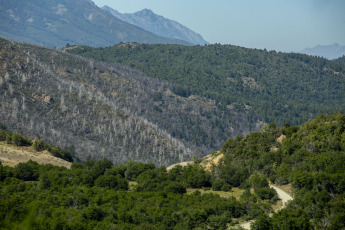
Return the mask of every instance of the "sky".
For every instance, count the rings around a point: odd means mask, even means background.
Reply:
[[[330,45],[336,43],[341,45],[345,45],[345,0],[213,0],[215,1],[207,0],[93,0],[95,4],[101,7],[106,5],[122,13],[133,13],[146,8],[151,10],[157,14],[176,21],[185,26],[202,35],[205,40],[213,44],[214,43],[238,45],[249,48],[254,48],[281,51],[285,52],[298,51],[318,45]]]

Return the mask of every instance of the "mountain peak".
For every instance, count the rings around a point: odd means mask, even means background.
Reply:
[[[103,7],[102,9],[113,15],[121,20],[139,27],[147,31],[151,32],[160,36],[170,38],[182,40],[195,44],[200,44],[202,45],[209,43],[203,39],[201,35],[198,34],[186,27],[177,22],[156,14],[150,9],[146,8],[140,11],[133,13],[126,13],[122,14],[115,10],[109,7]]]
[[[156,43],[165,44],[176,44],[191,45],[191,43],[185,41],[163,37],[156,35],[124,21],[107,13],[98,7],[90,0],[84,0],[68,1],[64,0],[42,1],[35,0],[31,1],[12,0],[2,2],[0,9],[0,36],[27,42],[53,47],[64,47],[67,43],[80,45],[99,46],[110,46],[120,42]]]
[[[150,9],[145,8],[145,9],[142,10],[135,13],[136,14],[140,13],[143,14],[154,14],[154,12]]]

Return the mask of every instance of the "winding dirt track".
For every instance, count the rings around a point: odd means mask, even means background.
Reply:
[[[278,194],[279,197],[282,201],[282,206],[276,210],[274,211],[279,211],[279,210],[284,208],[286,205],[288,201],[293,200],[293,199],[289,194],[277,187],[273,185],[268,185],[272,188],[275,189]],[[250,230],[250,227],[251,223],[255,220],[251,220],[249,221],[244,223],[240,225],[242,228]]]
[[[282,206],[275,210],[276,211],[280,211],[278,210],[283,209],[290,200],[293,200],[293,198],[287,193],[281,189],[273,185],[268,185],[272,188],[275,189],[278,195],[278,196],[282,201]],[[177,165],[185,166],[193,163],[193,161],[190,161],[186,162],[182,162],[172,165],[166,168],[169,172],[171,169]],[[250,221],[240,224],[240,225],[242,228],[250,230],[250,227],[251,223],[255,220],[250,220]]]
[[[279,198],[282,200],[283,204],[278,210],[275,211],[277,211],[285,207],[288,201],[293,200],[293,199],[289,194],[277,187],[273,185],[270,185],[270,187],[274,188],[278,194]]]

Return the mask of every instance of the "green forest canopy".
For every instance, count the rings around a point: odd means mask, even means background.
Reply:
[[[128,43],[105,48],[95,48],[83,46],[73,48],[65,51],[104,62],[119,63],[133,67],[141,70],[151,77],[177,84],[175,93],[187,97],[191,94],[197,94],[215,100],[220,108],[233,107],[239,110],[248,111],[253,118],[269,123],[273,122],[278,125],[282,125],[287,122],[294,124],[300,124],[314,117],[319,113],[324,112],[331,113],[344,107],[345,103],[344,93],[345,89],[345,67],[340,63],[329,61],[323,58],[293,53],[283,53],[279,52],[245,48],[229,45],[186,46],[172,45],[155,45]]]
[[[340,229],[345,227],[345,144],[345,115],[340,111],[332,115],[322,114],[300,126],[291,126],[287,123],[278,128],[273,123],[246,136],[228,140],[219,151],[226,156],[221,164],[213,168],[211,172],[206,171],[197,163],[185,167],[177,166],[168,173],[164,167],[157,168],[153,165],[130,161],[123,165],[114,165],[107,159],[98,161],[90,160],[84,163],[73,163],[71,169],[49,165],[39,165],[35,162],[20,163],[13,168],[0,164],[0,227],[5,228],[63,229],[103,229],[108,228],[131,229],[225,229],[241,220],[257,219],[252,225],[253,229]],[[269,180],[277,184],[292,184],[295,199],[289,203],[287,207],[269,217],[267,214],[273,211],[269,204],[277,201],[277,193],[267,185]],[[186,195],[186,188],[196,188],[228,191],[233,187],[241,187],[244,191],[239,200],[232,198],[223,198],[214,194],[202,194],[198,191]]]

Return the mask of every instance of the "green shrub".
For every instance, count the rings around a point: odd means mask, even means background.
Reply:
[[[103,176],[98,177],[95,182],[95,186],[99,187],[110,188],[108,189],[113,189],[117,187],[117,180],[116,176],[110,175],[104,176],[106,175],[101,175]]]
[[[221,188],[221,191],[225,191],[226,192],[231,191],[232,187],[232,186],[228,184],[224,184]]]
[[[32,145],[32,141],[29,139],[23,137],[23,136],[16,132],[12,136],[12,143],[17,146],[30,146]]]
[[[12,144],[13,142],[13,133],[8,131],[6,131],[5,134],[6,137],[5,140],[7,144]]]
[[[4,130],[0,129],[0,141],[5,141],[6,139],[6,135]]]
[[[48,148],[48,151],[52,153],[55,157],[61,158],[67,161],[72,162],[73,160],[72,154],[68,151],[60,149],[62,148],[56,147],[52,147]]]
[[[217,180],[213,180],[212,183],[212,190],[215,191],[221,191],[222,187],[225,183],[226,182],[222,179],[215,179]]]
[[[128,181],[120,176],[121,175],[112,176],[114,175],[103,175],[99,177],[98,177],[95,182],[95,186],[100,187],[111,189],[122,190],[128,190]]]
[[[39,166],[37,162],[30,160],[25,163],[19,163],[15,168],[15,174],[16,178],[26,181],[35,181],[38,179],[39,175]]]
[[[43,151],[45,148],[44,139],[36,139],[33,141],[33,145],[32,145],[36,151]]]
[[[177,193],[182,194],[186,193],[186,189],[181,183],[173,181],[174,182],[172,182],[165,188],[165,192],[169,193],[169,192],[173,193]]]
[[[278,196],[276,191],[272,188],[266,187],[262,188],[259,188],[255,189],[255,192],[261,199],[266,200],[271,200],[272,198],[272,202],[273,202],[277,200],[278,200]]]

